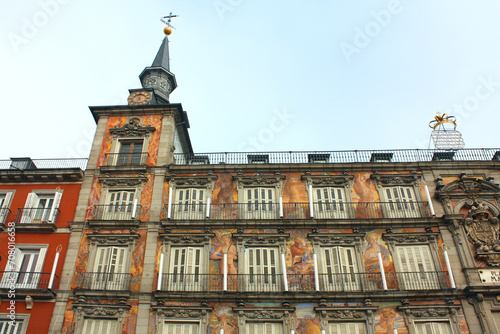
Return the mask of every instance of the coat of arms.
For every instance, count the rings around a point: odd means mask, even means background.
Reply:
[[[477,257],[485,261],[492,266],[500,266],[500,239],[499,241],[500,232],[499,219],[495,217],[491,217],[488,206],[481,204],[477,204],[472,206],[467,218],[465,220],[465,227],[468,236],[473,244],[475,245]]]

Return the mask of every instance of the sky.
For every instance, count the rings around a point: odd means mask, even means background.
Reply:
[[[175,29],[170,37],[171,71],[175,74],[178,86],[170,96],[170,103],[180,103],[189,115],[191,141],[195,152],[284,151],[321,151],[429,148],[431,131],[428,124],[438,112],[455,115],[467,148],[499,148],[500,73],[500,4],[498,0],[467,1],[393,0],[348,1],[179,0],[164,1],[25,0],[0,3],[0,83],[3,123],[0,159],[15,157],[49,158],[88,157],[96,125],[87,106],[127,105],[128,89],[141,88],[138,76],[145,67],[150,66],[164,36],[161,18],[171,12],[179,16],[171,21]]]

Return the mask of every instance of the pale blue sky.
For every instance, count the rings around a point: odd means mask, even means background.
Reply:
[[[178,87],[171,95],[171,103],[181,103],[188,112],[191,125],[190,134],[195,152],[234,151],[322,150],[427,148],[431,131],[427,125],[437,112],[447,112],[456,116],[467,147],[499,147],[500,75],[500,2],[496,0],[468,1],[393,0],[351,1],[261,1],[254,0],[130,1],[24,0],[0,4],[2,115],[7,116],[1,136],[4,143],[0,152],[0,158],[27,156],[38,158],[87,156],[95,127],[88,106],[126,104],[129,88],[140,88],[138,76],[143,69],[151,64],[163,38],[163,24],[159,19],[171,11],[180,16],[172,22],[176,29],[170,38],[171,71],[176,75]]]

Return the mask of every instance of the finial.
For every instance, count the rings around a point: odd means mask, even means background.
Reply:
[[[436,117],[435,115],[434,120],[429,123],[429,127],[435,130],[437,127],[445,123],[450,123],[454,125],[454,130],[456,130],[456,118],[453,116],[446,114],[447,113],[442,114],[438,112]]]
[[[178,17],[178,15],[173,15],[171,11],[170,14],[167,16],[162,17],[160,20],[167,25],[164,29],[164,32],[167,36],[171,34],[172,33],[172,29],[174,29],[170,22],[171,22],[171,18],[176,17]],[[169,19],[167,20],[165,22],[165,19]]]

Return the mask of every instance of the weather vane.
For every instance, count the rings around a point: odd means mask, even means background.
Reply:
[[[173,15],[171,11],[170,14],[167,16],[165,16],[160,19],[161,21],[162,22],[166,24],[166,27],[164,28],[164,32],[166,35],[170,35],[172,33],[172,29],[176,29],[171,25],[171,19],[175,17],[178,17],[178,15]],[[164,19],[169,19],[167,20]]]

